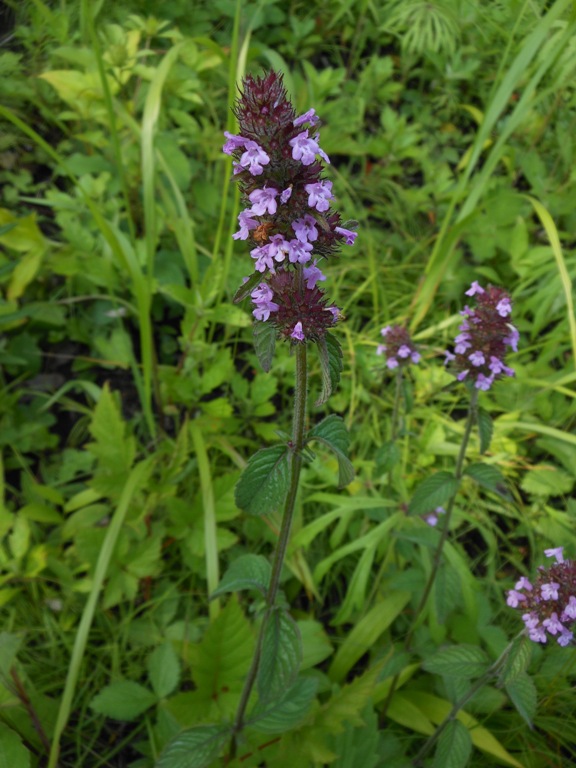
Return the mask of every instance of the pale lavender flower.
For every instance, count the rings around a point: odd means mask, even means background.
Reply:
[[[242,155],[239,164],[242,168],[248,169],[252,175],[260,175],[263,171],[263,166],[269,164],[270,158],[268,154],[254,141],[246,141],[246,150]]]
[[[290,336],[294,339],[298,341],[304,341],[305,337],[303,331],[302,322],[298,321],[296,324]]]
[[[240,230],[232,235],[233,239],[237,239],[246,240],[249,235],[249,231],[256,228],[258,225],[258,221],[254,219],[250,210],[240,211],[238,215],[238,221],[240,225]]]
[[[270,286],[265,283],[261,283],[251,294],[253,302],[256,306],[252,314],[257,320],[266,321],[269,317],[271,312],[277,311],[279,307],[277,303],[273,302],[274,295]]]
[[[313,107],[306,112],[302,115],[293,120],[294,127],[298,127],[303,124],[307,122],[312,126],[318,124],[319,120]]]
[[[234,135],[225,130],[224,134],[227,139],[223,147],[223,152],[228,155],[230,155],[238,149],[244,148],[248,140],[241,136]]]
[[[555,557],[557,563],[564,563],[563,551],[564,547],[560,547],[556,548],[551,548],[544,550],[544,554],[548,557]]]
[[[344,240],[347,245],[354,245],[355,240],[358,234],[355,231],[346,229],[342,227],[335,227],[335,232],[343,236]]]
[[[312,244],[303,242],[296,238],[289,241],[289,261],[292,263],[299,263],[303,264],[310,261],[313,248]]]
[[[321,212],[327,211],[330,207],[329,200],[334,197],[331,191],[332,187],[332,181],[321,181],[314,183],[305,185],[305,190],[308,194],[308,205],[313,208]]]
[[[303,275],[307,285],[308,289],[312,289],[316,287],[317,282],[324,281],[326,280],[326,276],[322,272],[317,266],[317,261],[315,260],[312,265],[303,269]]]
[[[266,186],[262,189],[256,189],[249,195],[249,199],[252,204],[251,212],[257,215],[263,215],[268,212],[271,215],[275,214],[277,210],[277,204],[275,198],[281,193],[273,187],[268,187]]]
[[[313,242],[317,240],[318,236],[318,231],[316,227],[316,220],[310,214],[306,214],[304,217],[294,220],[291,225],[295,233],[297,238],[303,242]]]
[[[560,585],[554,581],[550,583],[546,583],[541,585],[541,595],[544,600],[558,600],[558,590]]]

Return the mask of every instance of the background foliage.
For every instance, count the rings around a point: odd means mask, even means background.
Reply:
[[[241,764],[358,766],[403,766],[475,677],[474,666],[495,659],[520,626],[504,605],[503,591],[542,561],[543,547],[563,545],[575,557],[575,324],[571,293],[576,270],[575,77],[576,20],[573,2],[446,0],[201,2],[35,0],[3,3],[0,59],[0,741],[5,765],[42,766],[68,766],[150,768],[179,729],[232,717],[252,653],[258,594],[209,599],[226,567],[246,553],[269,555],[279,518],[252,519],[234,504],[234,486],[249,456],[289,426],[293,361],[282,347],[270,374],[260,371],[252,346],[250,309],[231,300],[249,266],[242,244],[232,242],[237,204],[221,149],[239,76],[271,66],[279,69],[300,112],[313,106],[323,121],[322,137],[342,215],[360,220],[357,246],[326,267],[333,297],[348,319],[340,331],[345,369],[339,392],[311,418],[337,411],[349,426],[356,481],[336,494],[337,462],[317,446],[317,459],[306,467],[283,586],[303,637],[305,680],[295,694],[310,710],[285,733],[277,722],[249,735]],[[446,560],[410,657],[399,652],[429,569],[437,534],[420,517],[443,501],[416,491],[425,478],[452,467],[462,434],[466,396],[442,367],[442,350],[454,334],[464,291],[474,279],[505,286],[513,296],[522,345],[513,362],[517,375],[481,397],[494,429],[483,471],[469,472],[460,491]],[[574,649],[536,647],[516,672],[516,686],[483,688],[438,746],[433,765],[447,766],[446,745],[462,744],[456,765],[561,766],[574,751]],[[381,325],[408,322],[425,358],[406,385],[402,435],[393,448],[388,442],[394,387],[374,355]],[[314,401],[322,389],[318,364],[310,386]],[[396,672],[402,683],[390,703],[386,697]],[[477,442],[468,457],[472,465],[481,455]]]

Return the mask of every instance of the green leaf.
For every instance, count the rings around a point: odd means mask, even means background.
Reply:
[[[128,721],[134,720],[157,702],[157,697],[149,690],[143,686],[133,681],[118,681],[107,686],[94,697],[90,705],[95,712],[117,720]]]
[[[451,611],[458,607],[461,601],[461,584],[459,575],[455,569],[442,565],[438,568],[434,586],[434,608],[436,616],[436,620],[441,624],[445,623]]]
[[[218,757],[220,752],[230,737],[230,730],[217,725],[203,725],[185,731],[179,734],[169,743],[156,764],[156,768],[209,768]]]
[[[334,414],[331,414],[309,431],[306,440],[306,444],[314,439],[318,440],[329,448],[335,455],[338,461],[339,469],[339,488],[343,487],[349,484],[354,479],[354,469],[348,457],[349,438],[349,434],[341,417]]]
[[[532,678],[525,672],[520,672],[513,681],[506,684],[505,689],[514,705],[521,716],[532,729],[533,724],[533,720],[537,707],[537,692]]]
[[[251,275],[249,279],[240,286],[234,295],[233,300],[233,304],[238,304],[248,296],[262,281],[262,274],[257,272],[256,272]]]
[[[317,685],[317,679],[303,677],[298,680],[281,699],[263,706],[259,702],[246,722],[247,726],[259,733],[279,734],[291,730],[303,721],[307,716],[316,693]]]
[[[180,679],[180,663],[177,655],[171,643],[165,642],[153,651],[148,659],[147,667],[149,680],[155,693],[158,698],[164,698],[170,695],[178,686]]]
[[[21,638],[14,634],[5,632],[1,632],[0,635],[0,676],[9,677],[10,671],[15,661],[17,654],[22,642]]]
[[[500,685],[513,683],[515,679],[527,670],[531,661],[533,642],[525,635],[523,634],[514,640],[510,652],[509,652],[502,670],[499,676],[499,681]]]
[[[467,729],[462,723],[457,720],[452,720],[447,726],[440,736],[438,741],[433,764],[433,768],[464,768],[468,763],[472,749],[472,742]]]
[[[465,469],[464,474],[474,479],[480,485],[491,491],[497,492],[504,496],[503,491],[505,487],[505,480],[503,476],[496,467],[482,463],[475,463],[470,465]]]
[[[336,337],[327,332],[324,337],[318,340],[317,345],[321,365],[322,381],[322,389],[321,394],[314,406],[319,406],[325,403],[331,395],[336,389],[340,380],[340,375],[343,368],[342,360],[343,356],[340,344]]]
[[[238,482],[235,489],[235,500],[238,507],[250,514],[257,515],[270,514],[280,507],[283,503],[289,487],[289,469],[288,450],[285,445],[279,445],[261,450],[251,457]]]
[[[337,756],[336,760],[330,763],[330,768],[375,768],[382,764],[378,751],[380,733],[378,725],[378,717],[371,707],[365,707],[361,714],[364,725],[360,726],[347,722],[343,732],[332,736],[329,745],[332,750]]]
[[[480,453],[483,454],[488,450],[493,434],[493,422],[489,413],[483,407],[478,407],[477,414],[477,421],[480,439]]]
[[[265,596],[270,580],[271,566],[268,560],[261,555],[248,554],[240,557],[234,561],[224,575],[217,589],[212,594],[210,599],[231,592],[253,589],[257,589]]]
[[[385,443],[377,449],[375,456],[375,469],[377,474],[381,474],[389,471],[400,461],[401,455],[399,447],[395,442],[390,441]]]
[[[253,332],[255,351],[259,361],[264,371],[269,373],[271,366],[275,350],[276,336],[276,329],[270,322],[256,321],[253,326]]]
[[[302,641],[298,627],[288,612],[281,608],[275,608],[266,622],[264,633],[262,656],[258,670],[257,687],[260,702],[281,697],[283,693],[293,685],[297,677],[302,659]]]
[[[30,753],[23,744],[20,735],[0,721],[0,768],[29,768],[31,756]]]
[[[440,649],[423,663],[423,667],[426,671],[443,676],[469,679],[482,675],[487,669],[490,664],[489,660],[484,651],[476,646],[460,644],[460,645]]]
[[[420,515],[429,512],[439,506],[445,505],[456,492],[458,488],[458,482],[454,476],[450,473],[445,471],[441,471],[432,475],[419,484],[413,494],[409,507],[409,514],[416,515]]]

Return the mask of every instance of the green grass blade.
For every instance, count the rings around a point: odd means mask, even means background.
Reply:
[[[64,689],[57,717],[47,768],[57,768],[61,736],[68,721],[91,626],[115,546],[131,502],[148,469],[149,462],[142,462],[133,468],[127,480],[106,534],[96,565],[92,587],[85,605],[77,632],[69,665]]]

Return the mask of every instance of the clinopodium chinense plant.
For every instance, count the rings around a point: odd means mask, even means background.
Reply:
[[[555,639],[563,647],[573,642],[574,638],[572,627],[576,624],[576,562],[564,559],[562,547],[544,550],[547,557],[555,557],[556,562],[548,567],[540,566],[533,584],[524,576],[515,584],[515,588],[508,592],[507,601],[508,605],[521,611],[527,634],[533,642],[546,643],[549,636]]]
[[[330,415],[306,432],[306,399],[308,384],[307,351],[310,342],[318,347],[322,373],[322,393],[317,403],[324,403],[338,383],[342,366],[340,344],[330,332],[341,319],[341,312],[318,285],[326,279],[318,264],[334,255],[341,244],[353,245],[357,233],[342,225],[339,214],[331,209],[333,183],[323,177],[324,165],[330,161],[319,145],[318,119],[313,108],[297,117],[279,75],[272,71],[263,77],[246,77],[234,110],[240,127],[237,135],[227,133],[223,151],[233,157],[233,173],[239,184],[244,206],[238,217],[239,230],[232,237],[248,242],[254,271],[234,297],[237,302],[250,295],[253,303],[255,348],[259,359],[266,372],[271,366],[277,337],[286,341],[296,360],[292,435],[281,444],[259,450],[248,463],[235,489],[236,504],[248,514],[269,515],[282,508],[281,524],[271,564],[264,555],[246,554],[235,560],[211,596],[248,589],[259,591],[264,597],[256,645],[232,722],[204,726],[177,737],[166,750],[159,765],[171,768],[186,745],[194,741],[194,748],[216,758],[228,745],[227,759],[233,759],[246,737],[245,726],[268,742],[272,717],[279,733],[289,730],[295,718],[292,701],[298,701],[298,717],[305,717],[315,701],[316,679],[299,676],[302,648],[299,630],[289,613],[286,600],[279,597],[280,577],[288,544],[303,459],[314,457],[308,445],[315,440],[337,455],[340,487],[353,479],[353,468],[347,457],[348,434],[340,416]],[[201,766],[213,763],[208,758]]]

